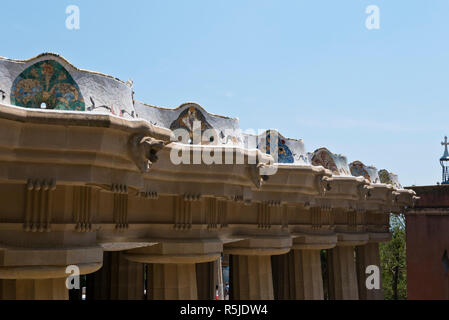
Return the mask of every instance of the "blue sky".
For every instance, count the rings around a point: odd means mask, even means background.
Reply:
[[[289,138],[303,138],[309,152],[325,145],[333,152],[346,154],[349,161],[358,160],[398,174],[403,185],[421,185],[434,184],[441,179],[441,169],[437,159],[444,153],[440,143],[449,132],[449,0],[414,1],[400,0],[347,0],[343,1],[325,0],[290,1],[236,0],[146,1],[142,0],[30,1],[17,0],[2,3],[0,55],[17,59],[26,59],[43,52],[57,52],[79,67],[110,74],[124,80],[133,79],[137,99],[155,105],[174,107],[188,101],[198,102],[210,112],[239,118],[243,129],[276,129]],[[66,7],[72,4],[80,6],[81,30],[69,30],[65,28]],[[368,30],[365,26],[367,5],[377,5],[380,9],[380,30]]]

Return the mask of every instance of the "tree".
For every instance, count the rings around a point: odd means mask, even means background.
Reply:
[[[392,239],[390,242],[380,244],[380,255],[382,272],[384,296],[386,300],[403,300],[407,299],[406,263],[406,241],[405,218],[403,214],[397,215],[392,214],[390,220]]]

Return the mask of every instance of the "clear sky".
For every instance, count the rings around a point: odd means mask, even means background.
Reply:
[[[442,178],[438,159],[444,153],[440,143],[449,132],[449,0],[418,1],[414,0],[291,0],[272,1],[258,0],[180,0],[176,1],[130,0],[70,0],[2,1],[0,56],[17,59],[26,59],[43,52],[58,52],[78,67],[110,74],[124,80],[133,79],[136,99],[147,103],[174,108],[187,101],[198,102],[210,112],[240,118],[242,129],[277,129],[287,137],[304,139],[308,152],[324,146],[333,152],[345,154],[349,161],[360,160],[366,164],[388,169],[398,175],[403,185],[421,185],[434,184]],[[80,30],[66,29],[66,7],[73,4],[80,7]],[[368,15],[365,11],[368,5],[377,5],[380,10],[380,30],[369,30],[364,26]]]

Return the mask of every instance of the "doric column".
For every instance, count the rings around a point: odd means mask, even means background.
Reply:
[[[360,300],[383,300],[384,298],[382,289],[381,270],[379,250],[379,243],[369,243],[364,246],[357,246],[356,249],[357,273],[358,277],[358,282],[359,296]],[[366,285],[366,280],[369,275],[366,272],[366,268],[371,265],[378,267],[380,280],[380,285],[379,289],[368,289]]]
[[[95,272],[101,268],[102,263],[101,248],[61,249],[62,250],[34,249],[20,249],[8,248],[4,250],[0,250],[4,265],[0,265],[0,300],[69,300],[69,292],[66,281],[70,276],[74,276],[75,269],[79,276]]]
[[[147,281],[147,300],[198,300],[196,273],[195,264],[191,263],[189,264],[152,264],[148,266]]]
[[[370,237],[368,233],[337,233],[337,247],[328,251],[327,263],[328,265],[328,279],[329,299],[334,300],[359,300],[357,277],[357,272],[354,246],[362,246],[368,243]]]
[[[46,279],[30,280],[26,279],[20,280],[0,280],[0,300],[69,300],[69,292],[66,286],[66,278],[59,278],[57,279]]]
[[[152,300],[198,300],[196,264],[211,262],[218,260],[220,258],[223,246],[221,242],[217,240],[200,241],[199,240],[172,240],[160,243],[156,245],[132,250],[126,252],[125,256],[128,260],[138,262],[149,264],[147,274],[147,299]]]
[[[271,256],[285,254],[290,251],[292,242],[291,237],[287,237],[277,236],[279,237],[267,238],[258,237],[229,244],[225,246],[225,253],[233,255],[230,258],[230,279],[231,299],[236,300],[274,300],[274,294],[272,272]]]
[[[144,297],[144,267],[142,263],[138,263],[126,260],[120,252],[105,252],[104,259],[103,268],[97,272],[87,276],[87,299],[92,300],[142,300]]]
[[[214,281],[213,276],[213,265],[212,261],[207,263],[201,263],[196,265],[196,274],[197,284],[198,296],[198,300],[213,300],[214,293],[213,286]]]
[[[358,291],[356,270],[354,248],[351,246],[337,246],[337,247],[328,251],[329,281],[329,296],[331,300],[359,300]]]
[[[86,300],[110,300],[111,298],[110,292],[111,292],[111,252],[104,252],[103,257],[103,265],[101,269],[94,273],[87,275],[86,280]]]
[[[291,280],[293,275],[293,270],[291,270],[291,266],[292,266],[290,262],[291,258],[291,251],[287,254],[279,255],[271,257],[272,267],[273,288],[275,300],[294,300],[294,294],[293,292],[294,286],[290,285]]]
[[[222,269],[221,262],[221,258],[213,262],[196,264],[197,287],[198,289],[198,300],[215,300],[217,292],[218,289],[218,300],[224,300],[223,285]]]
[[[286,255],[276,256],[272,256],[273,268],[273,273],[275,292],[275,298],[282,300],[324,300],[322,268],[321,265],[321,250],[333,248],[336,242],[336,236],[332,234],[327,235],[299,234],[294,234],[295,238],[293,241],[293,250]]]
[[[293,268],[294,279],[293,279],[295,299],[298,300],[324,300],[323,289],[323,283],[320,252],[319,250],[293,250],[291,253],[291,264]]]
[[[231,283],[232,299],[237,300],[274,300],[272,273],[271,262],[271,256],[254,256],[232,255],[232,283]]]
[[[111,271],[111,300],[143,300],[144,296],[144,264],[130,261],[124,259],[120,252],[112,252]]]

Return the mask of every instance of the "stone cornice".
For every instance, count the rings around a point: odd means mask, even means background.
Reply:
[[[125,131],[131,133],[145,133],[155,138],[163,140],[168,142],[174,139],[173,133],[168,129],[157,127],[142,119],[138,120],[130,120],[109,114],[68,111],[30,109],[13,106],[0,103],[0,119],[4,119],[22,123],[33,124],[48,125],[55,126],[60,125],[64,126],[85,127],[107,128]]]
[[[397,190],[390,186],[379,184],[370,184],[362,177],[332,175],[331,171],[318,166],[305,165],[273,164],[273,158],[255,149],[245,149],[240,147],[188,145],[172,144],[173,135],[170,130],[156,127],[144,120],[130,120],[105,114],[26,109],[0,104],[0,120],[5,131],[4,139],[0,139],[0,159],[4,168],[0,175],[0,179],[25,182],[29,179],[49,179],[61,184],[75,184],[105,186],[116,184],[124,185],[134,192],[148,192],[160,194],[184,194],[192,189],[198,194],[220,198],[240,198],[245,202],[270,200],[279,202],[364,209],[375,211],[397,211],[404,207],[412,206],[414,191]],[[200,164],[188,164],[174,165],[170,159],[170,153],[180,148],[187,149],[189,153],[218,152],[227,151],[232,157],[234,164],[205,164],[201,159]],[[263,175],[261,168],[278,170],[272,175]],[[35,173],[40,172],[40,176],[29,176],[28,171],[32,166]],[[243,159],[242,165],[235,161],[239,157]],[[157,158],[152,152],[152,147],[157,153]],[[221,162],[226,163],[224,153]],[[151,191],[145,186],[151,185]]]

